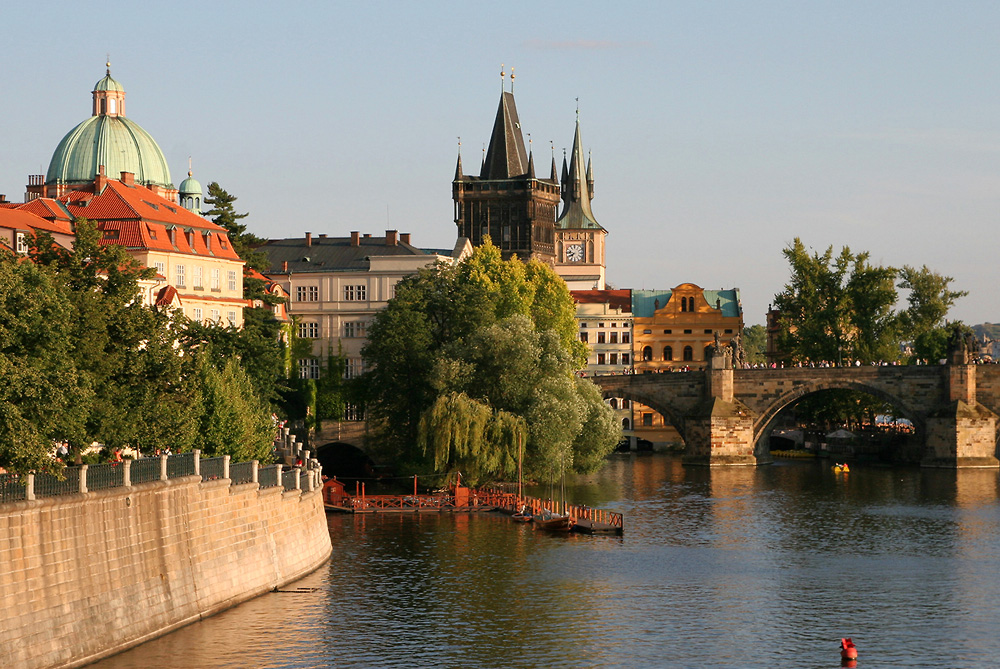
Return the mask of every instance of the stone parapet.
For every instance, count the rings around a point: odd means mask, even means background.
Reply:
[[[225,479],[203,481],[196,475],[132,486],[0,505],[0,665],[23,668],[80,666],[125,649],[289,583],[318,568],[332,551],[320,490],[285,492],[282,487],[260,488],[255,484],[232,485]]]

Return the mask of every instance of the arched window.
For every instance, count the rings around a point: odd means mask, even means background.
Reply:
[[[642,352],[644,361],[652,361],[652,348],[649,346],[644,347]]]
[[[663,361],[672,361],[673,357],[672,350],[672,346],[665,346],[663,350]]]
[[[713,345],[707,345],[704,350],[704,360],[710,360],[713,355]]]
[[[683,361],[693,361],[693,350],[691,346],[685,346],[683,350]]]
[[[115,114],[117,113],[116,108],[116,101],[113,97],[108,100],[109,104],[109,113],[111,114]]]
[[[630,422],[629,418],[624,418],[622,421],[622,426],[623,430],[629,430],[630,428]]]
[[[616,410],[619,408],[617,399],[613,398],[609,400],[609,405],[611,409]]]

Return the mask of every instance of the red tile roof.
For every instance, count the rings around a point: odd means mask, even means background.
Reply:
[[[185,253],[236,260],[240,260],[229,240],[225,229],[193,213],[139,185],[128,185],[116,180],[108,180],[107,185],[100,194],[95,195],[87,191],[74,191],[59,198],[74,216],[88,219],[98,224],[99,229],[105,232],[104,244],[119,244],[130,249],[143,249]]]
[[[607,303],[611,308],[615,308],[630,312],[632,311],[631,296],[631,289],[608,289],[606,290],[582,290],[570,291],[575,302],[597,304]]]
[[[51,222],[31,212],[17,209],[0,208],[0,227],[21,230],[43,230],[52,233],[73,234],[67,223]]]

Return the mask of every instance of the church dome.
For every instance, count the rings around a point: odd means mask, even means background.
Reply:
[[[153,138],[138,124],[125,117],[125,92],[121,85],[108,74],[95,85],[93,115],[79,124],[62,139],[52,157],[44,180],[47,185],[68,185],[92,183],[102,164],[109,179],[119,179],[121,171],[134,174],[136,184],[173,189],[169,169],[164,154]]]

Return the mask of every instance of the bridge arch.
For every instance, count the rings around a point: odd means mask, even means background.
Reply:
[[[781,411],[809,395],[829,390],[853,390],[873,396],[886,402],[897,408],[905,418],[911,421],[920,433],[925,433],[926,426],[924,413],[915,409],[910,403],[878,386],[862,382],[830,380],[823,380],[799,385],[771,401],[758,415],[754,422],[754,441],[758,441],[768,430]]]
[[[680,435],[682,439],[687,440],[683,415],[677,408],[663,403],[656,398],[645,393],[632,390],[626,386],[609,389],[601,388],[603,398],[607,399],[616,397],[640,403],[661,414],[664,418]]]
[[[317,447],[315,457],[320,463],[323,475],[328,476],[335,476],[340,479],[354,479],[369,478],[375,475],[374,463],[368,455],[355,445],[341,441],[332,441]]]

